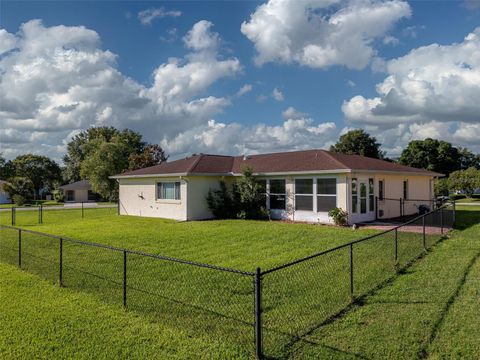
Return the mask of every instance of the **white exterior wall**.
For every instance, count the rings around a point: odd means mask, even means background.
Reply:
[[[187,220],[200,220],[214,218],[208,207],[206,198],[210,189],[214,190],[219,188],[220,177],[216,176],[207,176],[203,177],[189,177],[187,181]]]
[[[164,218],[179,220],[187,220],[187,182],[183,179],[176,177],[167,178],[163,177],[157,177],[153,178],[129,178],[119,179],[119,189],[120,215],[127,215]],[[181,185],[180,190],[180,200],[169,200],[157,199],[156,188],[156,184],[160,181],[180,181]]]

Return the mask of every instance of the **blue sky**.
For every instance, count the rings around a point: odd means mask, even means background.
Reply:
[[[480,134],[479,119],[471,116],[473,104],[440,104],[434,109],[460,107],[458,111],[441,113],[422,107],[413,111],[398,99],[395,103],[387,93],[380,96],[380,116],[374,108],[364,110],[367,100],[378,97],[377,84],[385,84],[389,75],[394,75],[399,82],[397,91],[405,91],[404,99],[416,98],[398,79],[408,73],[406,69],[387,70],[389,62],[403,58],[417,75],[430,66],[417,58],[405,59],[411,51],[433,44],[444,46],[445,53],[454,53],[453,44],[459,44],[480,25],[480,5],[474,2],[446,1],[420,1],[405,3],[398,1],[364,1],[366,8],[392,3],[400,4],[404,15],[395,15],[395,9],[388,10],[391,17],[383,30],[371,35],[376,23],[354,24],[361,15],[360,2],[343,1],[328,7],[319,6],[312,0],[289,11],[311,11],[325,19],[346,10],[360,13],[335,34],[333,47],[351,37],[350,27],[357,26],[367,33],[362,38],[372,51],[366,61],[352,59],[358,54],[336,55],[325,64],[316,58],[313,66],[303,55],[307,45],[330,49],[329,39],[324,41],[321,21],[302,32],[294,23],[270,28],[262,23],[262,7],[269,5],[267,1],[157,1],[151,2],[103,1],[95,2],[71,1],[65,2],[49,1],[22,2],[1,1],[0,27],[21,43],[21,25],[35,19],[41,19],[41,32],[61,25],[74,29],[82,26],[98,34],[98,50],[115,54],[115,63],[110,65],[121,74],[122,79],[131,79],[136,85],[149,89],[155,88],[154,72],[173,58],[178,58],[178,69],[193,61],[187,55],[207,51],[187,45],[184,37],[200,21],[210,22],[203,35],[219,39],[214,48],[208,48],[218,63],[231,59],[238,61],[238,66],[224,71],[212,81],[198,87],[187,96],[170,101],[183,105],[211,97],[229,102],[209,110],[193,110],[203,116],[183,110],[184,118],[157,110],[147,110],[140,121],[111,115],[111,120],[83,120],[64,125],[60,116],[51,114],[44,118],[39,115],[52,107],[38,108],[25,117],[0,108],[0,120],[4,132],[0,133],[1,149],[9,158],[28,148],[59,159],[69,136],[88,126],[103,125],[125,126],[143,132],[148,141],[161,143],[175,156],[201,151],[229,153],[291,150],[309,147],[326,147],[348,128],[365,128],[383,142],[386,150],[393,156],[410,140],[427,136],[442,137],[457,144],[480,151],[472,134]],[[299,51],[293,44],[287,49],[293,53],[286,60],[269,48],[269,41],[274,45],[281,34],[290,41],[307,44]],[[465,74],[459,89],[476,93],[480,84],[464,84],[470,76],[474,78],[477,62],[467,51],[463,60],[471,74]],[[19,63],[26,60],[9,48],[0,58],[4,78]],[[99,104],[95,104],[95,117],[109,106],[115,115],[115,104],[97,95]],[[64,87],[48,86],[37,91],[59,99]],[[142,11],[157,11],[165,15],[142,23]],[[418,75],[417,83],[428,83],[441,95],[440,86],[427,76]],[[186,123],[182,126],[169,126],[162,131],[162,120],[173,116],[176,123]],[[256,42],[255,37],[270,33],[271,38],[262,44]],[[351,113],[360,99],[365,113]],[[60,40],[44,46],[65,49]],[[21,91],[31,92],[39,84],[37,80]],[[236,93],[246,84],[252,89],[241,96]],[[302,123],[297,122],[293,130],[285,121],[307,120]],[[58,128],[42,125],[56,120],[61,124]],[[70,98],[63,105],[80,104],[80,100]],[[453,75],[459,62],[457,58],[451,60]],[[31,121],[31,128],[20,124],[22,119]],[[281,15],[282,5],[270,6]],[[243,22],[251,24],[250,32],[242,28]],[[348,53],[344,46],[332,53]],[[267,60],[254,61],[264,52]],[[438,71],[445,71],[445,64],[438,64]],[[473,94],[467,93],[458,97],[470,98]],[[271,139],[258,133],[274,134]],[[159,92],[148,99],[154,102]],[[28,54],[29,63],[36,55]],[[351,100],[361,95],[356,104]],[[37,41],[31,35],[27,41]],[[176,81],[162,78],[162,82]],[[432,62],[437,60],[433,51]],[[254,14],[259,21],[254,23]],[[24,136],[15,136],[22,131]]]

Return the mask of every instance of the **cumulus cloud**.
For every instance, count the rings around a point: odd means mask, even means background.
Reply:
[[[294,118],[286,118],[280,125],[269,125],[261,123],[249,126],[244,126],[238,123],[221,123],[211,120],[206,124],[188,130],[179,134],[171,140],[164,140],[162,144],[169,152],[180,154],[186,154],[199,151],[203,152],[228,153],[238,154],[243,153],[253,154],[265,152],[272,152],[286,150],[298,150],[325,147],[331,138],[337,134],[336,123],[330,122],[315,124],[313,119],[301,113],[290,107],[283,115],[291,114]]]
[[[168,17],[178,17],[182,15],[182,11],[167,11],[162,7],[160,8],[152,8],[141,11],[138,14],[138,18],[142,25],[151,25],[154,20],[163,18]]]
[[[333,65],[342,65],[352,69],[361,69],[367,66],[376,53],[372,43],[375,39],[384,37],[392,26],[399,20],[411,15],[410,7],[406,2],[398,0],[379,1],[375,0],[360,1],[324,0],[269,0],[266,4],[260,5],[250,17],[249,21],[243,22],[241,26],[241,31],[254,45],[257,52],[255,59],[257,66],[269,62],[296,63],[314,68],[326,68]]]
[[[250,92],[253,88],[254,87],[250,84],[245,84],[239,89],[236,95],[238,96],[236,97],[240,97]]]
[[[96,32],[81,26],[72,27],[62,26],[46,27],[38,20],[32,20],[22,25],[17,35],[2,32],[4,38],[13,39],[15,50],[7,53],[0,59],[0,125],[3,130],[0,134],[1,151],[9,158],[26,151],[42,153],[59,159],[72,132],[98,125],[109,125],[132,128],[145,134],[149,141],[159,142],[165,137],[171,137],[184,130],[202,124],[230,104],[229,98],[204,95],[208,88],[219,79],[233,76],[243,70],[237,58],[220,59],[214,43],[218,44],[219,35],[210,30],[211,25],[204,27],[194,27],[195,35],[206,43],[211,35],[209,47],[186,44],[193,50],[183,58],[174,58],[154,69],[152,85],[146,87],[123,75],[116,67],[116,55],[107,50],[101,50],[100,38]]]
[[[282,92],[276,88],[275,87],[272,93],[272,98],[277,101],[279,102],[284,101],[284,96]]]
[[[465,37],[462,42],[449,45],[434,44],[414,49],[404,56],[387,61],[385,65],[387,76],[376,88],[378,96],[369,98],[358,95],[343,103],[342,109],[347,120],[352,123],[372,126],[379,131],[390,129],[400,129],[398,124],[402,125],[401,134],[395,133],[389,141],[393,145],[395,140],[430,137],[442,138],[459,143],[474,143],[473,138],[478,132],[480,120],[480,51],[480,27]],[[480,150],[477,136],[476,150]]]

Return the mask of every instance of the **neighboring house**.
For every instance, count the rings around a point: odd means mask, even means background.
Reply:
[[[98,200],[98,195],[92,191],[91,183],[87,180],[83,180],[62,186],[59,189],[63,191],[64,197],[64,202],[94,202]]]
[[[398,201],[381,200],[387,198],[397,199],[406,197],[412,199],[433,200],[433,179],[441,174],[357,155],[346,155],[320,150],[299,151],[245,156],[197,155],[147,168],[136,170],[113,176],[119,183],[120,214],[167,218],[179,220],[192,220],[207,219],[213,217],[207,206],[206,197],[210,189],[218,189],[220,179],[230,183],[239,176],[246,165],[252,168],[266,190],[266,207],[270,210],[272,218],[312,222],[331,223],[332,219],[327,215],[330,209],[339,207],[349,212],[349,224],[376,219],[375,197],[379,197],[378,209],[384,218],[399,216],[399,206]],[[412,214],[418,211],[413,203],[407,202],[405,209],[405,214]]]
[[[11,203],[11,200],[9,194],[4,191],[3,188],[4,184],[8,183],[7,182],[0,180],[0,204],[4,204]]]

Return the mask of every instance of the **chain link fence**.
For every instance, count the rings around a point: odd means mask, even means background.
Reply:
[[[364,238],[264,271],[248,272],[70,239],[4,225],[0,226],[0,261],[16,265],[59,285],[94,294],[106,302],[119,305],[195,335],[201,334],[238,344],[248,357],[282,357],[299,341],[319,341],[316,330],[343,312],[355,301],[360,299],[391,279],[398,271],[408,265],[441,239],[448,228],[452,227],[455,220],[455,204],[447,204],[438,209],[383,232]]]
[[[13,207],[9,209],[0,209],[0,215],[3,224],[9,224],[12,226],[29,226],[37,224],[49,223],[51,224],[69,220],[107,217],[118,212],[118,204],[98,205],[93,205],[90,203],[79,203],[74,205],[58,206],[47,206]]]

